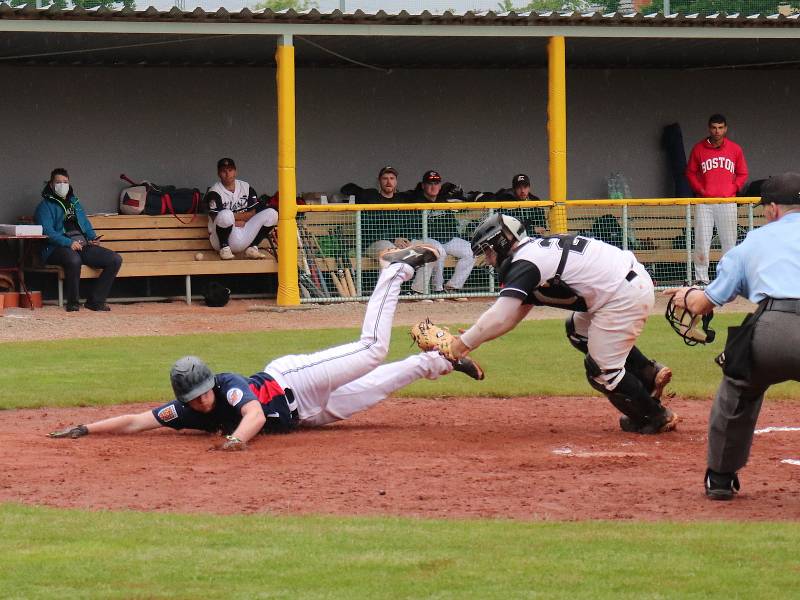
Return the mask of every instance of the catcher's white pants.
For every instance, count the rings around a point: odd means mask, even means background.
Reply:
[[[231,210],[226,209],[219,212],[214,220],[209,218],[208,230],[211,244],[214,249],[219,251],[220,243],[216,230],[216,226],[225,228],[233,226],[228,240],[231,251],[235,253],[241,252],[251,245],[258,234],[262,226],[271,227],[277,225],[278,213],[273,209],[269,208],[255,214],[241,226],[236,226],[234,214]]]
[[[573,317],[576,333],[588,339],[589,354],[604,373],[594,378],[599,383],[605,386],[609,391],[614,389],[625,374],[624,364],[631,349],[635,344],[655,303],[654,286],[651,278],[643,266],[637,262],[632,269],[638,275],[630,281],[624,280],[611,300],[594,312],[574,312]]]
[[[723,254],[735,247],[737,236],[737,205],[733,203],[725,203],[723,204],[696,204],[695,209],[694,248],[694,257],[695,277],[698,281],[709,282],[709,254],[714,225],[716,225],[719,236]]]
[[[413,276],[414,268],[398,262],[383,269],[368,303],[359,341],[330,348],[316,353],[284,356],[269,363],[264,370],[284,388],[291,388],[297,401],[301,424],[319,425],[346,418],[377,403],[395,390],[421,377],[437,377],[452,370],[450,363],[436,353],[425,353],[402,361],[381,366],[388,352],[393,318],[402,284]]]
[[[453,238],[444,244],[434,239],[427,238],[421,241],[436,248],[439,255],[437,262],[425,265],[419,269],[412,284],[412,290],[423,294],[426,279],[430,281],[432,291],[441,292],[444,288],[444,271],[447,255],[451,255],[457,259],[453,274],[446,286],[455,289],[461,289],[472,271],[475,261],[470,242],[461,238]]]

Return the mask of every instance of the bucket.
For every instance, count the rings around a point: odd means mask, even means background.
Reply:
[[[4,308],[15,308],[19,307],[19,298],[20,294],[17,292],[5,292],[0,295],[4,300]]]
[[[19,294],[19,306],[22,308],[31,308],[31,306],[36,309],[42,308],[42,295],[41,291],[29,291],[30,301],[27,295],[23,293]]]

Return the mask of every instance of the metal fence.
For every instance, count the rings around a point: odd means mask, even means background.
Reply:
[[[494,269],[479,260],[470,267],[468,278],[459,290],[443,289],[455,276],[457,263],[463,259],[462,272],[471,261],[463,250],[478,223],[490,213],[499,211],[524,221],[530,236],[550,234],[551,211],[556,210],[551,202],[498,202],[477,204],[467,203],[439,205],[429,208],[419,205],[391,209],[366,206],[334,205],[298,208],[298,268],[302,302],[334,302],[367,300],[375,284],[379,267],[376,255],[381,249],[414,241],[440,242],[448,252],[443,260],[419,270],[416,278],[403,286],[402,297],[428,301],[475,297],[490,297],[497,294],[499,283]],[[659,289],[692,281],[693,226],[696,209],[694,200],[626,200],[566,202],[567,232],[598,239],[633,253],[647,267]],[[753,203],[758,200],[738,198],[737,203],[738,242],[752,229],[763,224],[763,211]],[[716,230],[712,239],[710,256],[712,277],[721,252]]]

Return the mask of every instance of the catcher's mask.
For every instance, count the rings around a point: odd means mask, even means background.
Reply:
[[[683,339],[684,343],[690,346],[694,346],[698,344],[704,344],[713,342],[715,338],[715,331],[709,327],[710,322],[713,317],[713,312],[706,315],[693,315],[685,308],[679,308],[674,303],[674,298],[670,298],[667,305],[665,313],[665,317],[675,332]]]
[[[487,248],[492,249],[497,256],[498,265],[507,257],[515,243],[527,239],[528,235],[523,224],[517,218],[497,213],[486,218],[475,230],[471,239],[471,250],[476,257],[484,254]]]
[[[199,358],[195,356],[185,356],[177,361],[171,369],[170,374],[171,383],[176,399],[185,404],[200,396],[215,386],[215,378],[209,367]]]

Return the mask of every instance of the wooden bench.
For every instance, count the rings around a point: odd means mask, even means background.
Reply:
[[[173,216],[94,215],[89,217],[93,227],[98,235],[102,235],[102,245],[120,254],[124,261],[117,277],[185,276],[186,303],[191,305],[191,275],[265,274],[277,273],[277,263],[272,256],[261,260],[246,259],[238,256],[233,260],[222,261],[209,242],[207,215],[199,215],[191,221],[189,215],[181,216],[182,222]],[[63,306],[63,287],[64,271],[60,266],[32,264],[24,270],[56,273],[58,277],[58,290],[59,306]],[[100,271],[84,265],[81,270],[81,279],[98,278]],[[202,253],[203,260],[196,260],[197,253]]]

